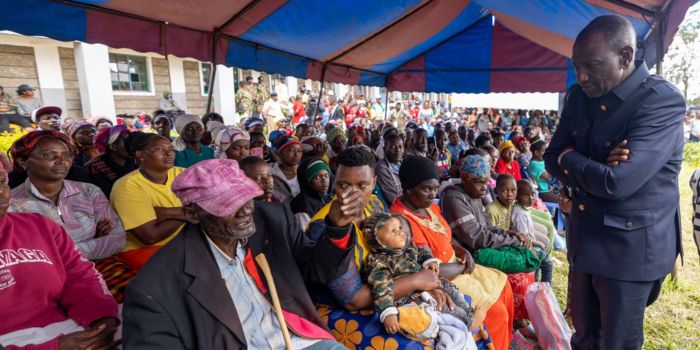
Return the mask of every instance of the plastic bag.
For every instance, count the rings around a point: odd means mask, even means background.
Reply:
[[[528,313],[533,326],[536,332],[539,345],[544,350],[571,350],[570,340],[572,336],[572,332],[565,320],[558,303],[551,289],[550,283],[539,282],[533,284],[528,288],[525,302]]]

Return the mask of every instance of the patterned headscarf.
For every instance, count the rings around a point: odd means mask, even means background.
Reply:
[[[80,120],[70,124],[70,125],[67,129],[67,133],[71,139],[72,138],[73,138],[76,132],[81,128],[87,126],[91,126],[89,127],[95,128],[95,126],[91,123],[86,120]]]
[[[214,143],[217,147],[218,151],[218,158],[227,158],[226,151],[231,145],[233,143],[240,140],[244,140],[249,141],[250,139],[249,133],[245,130],[239,129],[234,126],[227,126],[217,133],[215,138]]]
[[[488,161],[483,157],[476,155],[472,155],[463,159],[462,164],[460,170],[461,174],[465,175],[472,178],[477,178],[477,179],[486,177],[490,175],[490,165]]]
[[[175,124],[175,129],[178,134],[182,134],[186,126],[192,123],[197,123],[204,128],[204,126],[199,116],[190,114],[186,114],[177,117]],[[174,149],[177,151],[182,151],[186,149],[186,145],[184,141],[179,135],[173,143]]]

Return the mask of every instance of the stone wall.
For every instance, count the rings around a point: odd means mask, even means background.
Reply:
[[[134,114],[137,112],[143,112],[150,115],[159,108],[159,102],[163,95],[163,92],[171,90],[169,70],[167,60],[163,58],[151,58],[151,67],[154,81],[150,82],[154,86],[155,96],[116,95],[114,97],[116,114]]]
[[[0,45],[0,86],[4,86],[4,92],[16,98],[16,89],[21,84],[29,84],[38,90],[34,92],[38,98],[41,98],[38,81],[38,76],[33,48],[29,47],[5,45]]]
[[[66,110],[63,114],[64,118],[79,119],[84,119],[82,108],[79,83],[77,73],[74,50],[73,48],[58,47],[59,57],[64,86],[64,90],[66,103]]]
[[[187,100],[188,114],[196,114],[201,116],[206,112],[207,96],[202,96],[201,79],[200,75],[201,73],[198,62],[190,61],[184,61],[183,63]],[[212,101],[212,106],[214,105],[214,101]]]

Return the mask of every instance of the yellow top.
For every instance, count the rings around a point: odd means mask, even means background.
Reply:
[[[512,206],[509,208],[505,206],[497,199],[491,203],[486,206],[486,214],[488,222],[491,225],[505,230],[509,230],[511,223],[511,219],[513,208]]]
[[[156,184],[145,178],[138,169],[124,176],[115,182],[110,197],[110,203],[120,218],[127,233],[125,251],[141,248],[147,246],[135,237],[130,230],[157,219],[154,207],[182,207],[181,203],[171,189],[173,179],[186,169],[178,167],[172,167],[168,172],[168,178],[165,184]],[[184,223],[168,237],[154,245],[164,245],[175,237],[181,231]]]

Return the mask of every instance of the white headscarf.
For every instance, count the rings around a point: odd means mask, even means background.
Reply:
[[[218,155],[214,155],[219,158],[227,158],[226,151],[231,145],[233,143],[240,140],[250,141],[250,136],[248,132],[244,130],[237,128],[234,126],[227,126],[220,130],[216,136],[214,140],[214,145],[218,152]]]
[[[186,114],[184,115],[178,116],[175,122],[175,127],[177,134],[181,135],[185,127],[190,124],[194,122],[200,124],[204,129],[204,126],[199,116],[190,114]],[[182,151],[186,149],[186,145],[184,141],[179,135],[173,142],[173,144],[175,151]]]

